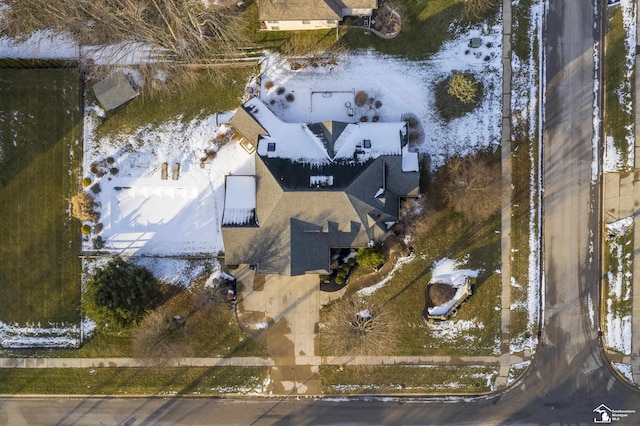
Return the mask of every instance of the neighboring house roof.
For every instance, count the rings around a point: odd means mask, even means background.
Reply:
[[[222,231],[225,247],[225,259],[228,264],[250,263],[259,265],[260,272],[287,275],[328,272],[330,248],[362,247],[372,240],[378,240],[386,234],[388,223],[398,219],[398,197],[418,195],[419,172],[403,172],[403,123],[347,123],[331,122],[308,124],[283,122],[258,99],[251,99],[239,110],[242,115],[248,112],[268,134],[258,137],[256,172],[255,220],[259,227],[239,226],[223,226]],[[279,153],[291,154],[290,150],[285,149],[287,144],[301,145],[303,149],[313,153],[314,162],[277,157]],[[373,138],[367,152],[356,155],[358,141],[364,136]],[[269,142],[284,146],[283,150],[268,151]],[[331,149],[323,141],[332,140]],[[240,119],[232,122],[248,124]],[[319,138],[317,132],[327,133]]]
[[[345,8],[353,9],[362,8],[377,8],[377,0],[258,0],[259,20],[264,21],[310,20],[323,20],[327,19],[339,20],[343,17],[342,13]]]
[[[93,90],[96,97],[105,110],[113,110],[139,95],[134,89],[123,72],[117,72],[117,73],[104,79],[93,85]]]

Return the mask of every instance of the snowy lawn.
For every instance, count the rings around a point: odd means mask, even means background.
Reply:
[[[387,56],[371,51],[352,53],[345,57],[339,57],[336,65],[291,70],[285,58],[276,54],[268,55],[264,63],[260,91],[260,98],[285,122],[303,123],[329,119],[357,122],[364,117],[371,122],[375,115],[380,122],[399,122],[403,113],[412,113],[417,115],[423,127],[428,130],[427,139],[420,150],[431,155],[434,168],[442,164],[448,156],[469,154],[488,147],[497,147],[500,139],[501,109],[501,24],[493,27],[481,26],[475,27],[444,44],[439,52],[426,61],[409,61]],[[484,88],[482,103],[476,110],[460,118],[447,122],[441,118],[434,105],[434,84],[444,79],[456,70],[472,72],[482,83]],[[362,90],[366,92],[371,101],[359,107],[349,95]],[[482,37],[483,43],[479,49],[468,48],[469,38]],[[353,115],[349,116],[347,102],[351,105]]]
[[[320,373],[322,377],[323,389],[324,394],[356,394],[360,393],[369,394],[434,393],[485,393],[494,390],[493,385],[498,374],[498,367],[475,366],[419,365],[397,365],[362,367],[345,366],[341,369],[337,366],[320,366]]]
[[[606,346],[613,350],[627,355],[631,354],[632,325],[631,321],[632,309],[633,267],[633,218],[629,217],[605,226],[605,234],[607,238],[605,244],[606,262],[605,269],[606,273],[605,284],[605,320],[604,329]]]
[[[223,213],[225,176],[229,174],[251,175],[255,173],[254,159],[235,142],[229,141],[229,127],[225,125],[218,126],[214,116],[183,122],[177,118],[159,126],[142,127],[132,134],[97,137],[95,131],[103,114],[99,107],[93,105],[88,107],[85,121],[84,176],[92,178],[92,184],[99,184],[100,190],[94,197],[100,208],[102,230],[100,234],[105,242],[104,249],[120,254],[131,255],[177,256],[200,255],[214,256],[223,250],[220,227]],[[91,241],[87,238],[83,245],[84,250],[93,250]],[[106,171],[115,165],[119,171],[114,175]],[[168,168],[163,179],[163,167]]]
[[[636,2],[631,0],[620,0],[620,6],[608,8],[608,30],[605,41],[606,45],[606,53],[605,62],[607,75],[606,84],[606,110],[604,127],[606,140],[603,163],[604,172],[628,171],[634,169],[634,147],[635,143],[634,128],[634,75],[636,48]]]

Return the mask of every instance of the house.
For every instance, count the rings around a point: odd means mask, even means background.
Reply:
[[[93,85],[93,90],[96,97],[99,102],[103,107],[107,111],[114,109],[124,104],[139,95],[138,92],[134,89],[124,73],[120,71],[104,79]]]
[[[331,121],[316,123],[288,123],[283,121],[258,98],[253,98],[241,106],[229,122],[254,148],[256,168],[253,187],[249,177],[228,176],[222,230],[226,264],[254,264],[263,273],[286,275],[329,272],[331,248],[364,247],[372,241],[380,241],[398,217],[400,197],[419,195],[418,155],[407,150],[406,122],[382,123],[350,123]],[[244,182],[232,182],[241,177]]]
[[[306,30],[334,28],[347,16],[364,17],[370,17],[378,5],[378,0],[258,0],[258,11],[261,29],[272,31],[282,30],[286,31],[293,30]]]

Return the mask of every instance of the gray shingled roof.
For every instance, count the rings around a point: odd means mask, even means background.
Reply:
[[[109,111],[118,107],[124,104],[139,95],[138,94],[131,85],[123,72],[118,72],[113,75],[106,78],[93,85],[93,90],[96,97],[105,110]]]
[[[262,21],[309,20],[338,20],[342,18],[341,14],[342,10],[336,6],[335,2],[332,1],[330,6],[326,0],[259,0],[258,5],[259,19]]]
[[[417,195],[419,176],[417,172],[401,173],[401,156],[381,156],[373,162],[343,191],[306,191],[284,190],[273,176],[261,157],[256,156],[257,196],[256,205],[258,228],[243,228],[223,227],[222,232],[225,245],[225,259],[228,264],[250,263],[259,265],[260,272],[290,275],[329,271],[329,249],[343,247],[364,247],[371,239],[378,240],[387,232],[383,222],[397,220],[398,194]],[[387,170],[385,197],[373,198],[382,184],[382,174],[386,164]],[[407,192],[394,192],[403,189]]]
[[[268,133],[244,107],[239,107],[229,121],[230,124],[246,139],[255,147],[257,147],[259,137],[262,135],[268,135]]]

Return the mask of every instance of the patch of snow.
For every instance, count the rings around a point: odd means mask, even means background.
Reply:
[[[471,320],[447,320],[449,321],[436,322],[432,323],[426,322],[432,334],[439,339],[456,339],[467,335],[474,330],[481,330],[485,328],[484,324],[482,322]]]
[[[429,129],[429,143],[424,145],[424,152],[432,157],[432,167],[439,167],[448,156],[465,155],[487,147],[497,147],[500,141],[501,113],[501,88],[502,66],[501,62],[502,24],[498,23],[491,27],[483,25],[472,28],[442,46],[439,52],[426,61],[408,61],[369,51],[360,52],[338,59],[338,64],[330,67],[310,67],[295,71],[290,68],[282,56],[275,54],[267,54],[263,63],[262,81],[271,81],[275,85],[270,89],[260,87],[260,95],[266,104],[275,101],[270,107],[284,122],[295,123],[317,122],[328,119],[314,114],[312,95],[316,93],[365,90],[369,96],[381,101],[382,106],[376,109],[380,122],[399,122],[403,113],[415,113],[425,129]],[[485,90],[482,106],[460,118],[445,122],[435,110],[434,90],[416,90],[416,87],[431,88],[435,82],[445,79],[453,70],[470,71],[481,81]],[[479,58],[469,51],[468,40],[474,37],[482,37],[484,44]],[[291,102],[280,102],[275,87],[284,87],[289,93],[295,93],[295,100]],[[356,110],[353,119],[359,120],[360,115]]]
[[[409,152],[408,145],[402,148],[402,172],[415,172],[419,171],[419,160],[417,152]]]
[[[42,30],[32,33],[29,37],[24,40],[14,40],[4,36],[0,38],[0,58],[31,59],[50,59],[75,60],[79,58],[79,47],[77,43],[71,36],[63,34],[56,33],[50,30]]]
[[[40,324],[27,324],[23,326],[16,324],[8,324],[0,321],[0,345],[5,348],[68,348],[77,347],[80,345],[83,333],[87,336],[91,335],[96,325],[89,321],[83,321],[79,324],[74,325],[56,324],[50,323],[48,327]]]
[[[629,364],[612,362],[612,366],[622,374],[630,383],[634,383],[633,376],[632,366]]]
[[[180,286],[187,287],[207,271],[219,266],[219,262],[215,258],[205,259],[185,259],[179,258],[157,257],[132,256],[128,260],[134,263],[145,267],[151,271],[155,278],[165,283]]]
[[[214,255],[223,250],[221,229],[224,201],[224,184],[226,175],[255,175],[255,159],[233,141],[218,147],[215,158],[203,163],[201,153],[210,148],[217,135],[229,132],[229,126],[218,126],[214,115],[185,122],[177,118],[158,126],[144,126],[129,134],[121,134],[96,138],[95,133],[102,111],[95,106],[88,106],[85,116],[84,143],[84,175],[99,183],[101,192],[94,197],[99,206],[103,228],[101,235],[105,242],[105,249],[123,255],[159,255],[164,256],[198,254]],[[90,172],[92,162],[103,163],[110,156],[120,172],[113,176],[108,173],[100,178]],[[170,166],[168,179],[161,179],[161,167],[164,162]],[[179,164],[178,178],[174,180],[171,171],[174,164]],[[92,250],[90,242],[86,240],[83,245],[84,250]]]
[[[404,257],[399,258],[397,262],[391,272],[384,279],[377,283],[371,286],[362,289],[355,292],[360,296],[370,296],[378,290],[383,287],[392,279],[395,274],[395,272],[399,269],[405,264],[414,260],[416,255],[413,252],[411,255]]]
[[[468,263],[468,255],[461,262],[453,259],[445,258],[435,261],[433,266],[431,282],[443,282],[451,285],[455,287],[464,286],[467,277],[476,278],[481,271],[480,269],[476,270],[466,269],[458,269],[460,266]]]
[[[591,294],[588,294],[587,300],[588,308],[590,323],[592,328],[595,327],[595,314],[593,302],[591,296]]]

